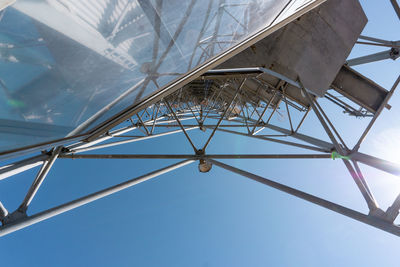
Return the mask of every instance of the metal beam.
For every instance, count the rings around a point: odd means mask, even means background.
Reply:
[[[390,0],[391,3],[399,19],[400,19],[400,7],[398,3],[397,4],[397,0]]]
[[[218,129],[218,131],[226,132],[243,136],[259,139],[261,140],[274,142],[278,143],[292,146],[310,150],[314,151],[325,152],[331,152],[330,150],[312,146],[306,145],[301,144],[283,140],[271,138],[263,136],[260,136],[248,134],[243,133],[229,130],[225,129]]]
[[[347,153],[347,149],[345,149],[341,146],[344,145],[346,144],[339,144],[331,130],[331,127],[342,142],[343,141],[321,108],[316,100],[317,99],[312,99],[308,92],[303,89],[303,91],[310,103],[313,110],[324,129],[326,133],[329,137],[334,145],[336,150],[339,154],[344,155]],[[370,191],[365,181],[363,181],[363,177],[358,176],[356,172],[350,162],[344,159],[343,161],[351,176],[359,189],[367,204],[370,211],[374,211],[378,209],[378,205],[372,194],[369,193]]]
[[[23,160],[16,162],[12,164],[1,167],[0,168],[0,180],[1,180],[14,175],[41,165],[49,156],[45,154],[41,154],[43,155],[36,156]]]
[[[29,226],[50,218],[68,211],[102,198],[138,184],[145,181],[189,164],[195,161],[191,160],[185,160],[180,162],[158,170],[149,173],[141,176],[108,188],[91,194],[64,204],[44,211],[28,217],[19,220],[15,222],[4,225],[0,228],[0,237]]]
[[[175,119],[178,123],[181,129],[185,135],[187,139],[192,147],[195,153],[197,150],[197,149],[193,143],[191,139],[187,133],[181,122],[171,107],[168,101],[166,99],[165,102],[168,107],[170,111],[173,115]]]
[[[345,154],[342,148],[331,131],[329,127],[325,121],[316,104],[317,103],[315,99],[313,99],[307,91],[302,87],[301,91],[302,90],[303,91],[311,106],[311,107],[316,115],[321,124],[329,138],[333,144],[337,152],[338,152],[342,155],[344,155]]]
[[[388,103],[391,97],[398,86],[400,82],[400,74],[394,83],[391,89],[387,94],[384,100],[381,104],[381,105],[376,112],[366,128],[358,141],[352,150],[353,151],[358,151],[358,148],[359,150],[361,144],[369,132],[376,120],[379,116],[383,110],[384,108]]]
[[[379,61],[389,59],[395,60],[400,57],[399,50],[398,48],[391,48],[391,49],[376,53],[351,59],[348,60],[347,63],[348,66],[355,66],[370,63]]]
[[[211,140],[215,133],[225,116],[226,116],[227,112],[232,105],[247,79],[245,77],[241,82],[235,93],[233,97],[229,103],[218,121],[216,126],[213,130],[211,134],[205,144],[202,149],[203,151],[204,152]]]
[[[176,130],[162,133],[145,136],[138,138],[129,139],[129,140],[118,141],[106,144],[79,149],[69,151],[72,153],[77,153],[89,151],[93,150],[98,149],[115,146],[118,145],[130,143],[140,141],[146,140],[158,137],[183,132],[181,131],[183,130],[180,129]],[[199,128],[198,126],[194,127],[188,128],[185,130],[187,131]]]
[[[322,149],[324,149],[324,151],[330,151],[334,149],[334,145],[333,144],[313,137],[299,133],[292,133],[291,131],[281,127],[275,125],[269,124],[265,124],[264,127],[268,128],[294,138],[300,140],[318,147]],[[248,120],[252,122],[256,122],[256,120],[247,118],[249,119]],[[242,118],[241,116],[238,117]]]
[[[37,192],[47,175],[61,151],[62,147],[58,147],[56,148],[55,148],[52,154],[49,159],[45,161],[28,191],[23,201],[19,207],[18,210],[24,213],[26,212],[26,210],[33,199]]]
[[[396,176],[400,176],[400,165],[392,162],[388,161],[375,157],[362,153],[356,151],[354,152],[353,152],[349,155],[352,161],[353,160],[362,163],[385,172],[390,173]]]
[[[307,201],[315,204],[353,219],[359,221],[395,235],[400,236],[400,227],[393,224],[380,218],[375,217],[371,215],[366,215],[357,211],[348,208],[326,200],[304,192],[282,184],[273,181],[237,168],[231,166],[211,159],[208,160],[215,165],[232,172],[243,176],[260,183],[269,186],[278,190]]]
[[[190,159],[197,160],[202,158],[229,159],[330,159],[332,154],[210,154],[202,155],[180,154],[67,154],[65,155],[60,155],[59,158],[80,159]]]

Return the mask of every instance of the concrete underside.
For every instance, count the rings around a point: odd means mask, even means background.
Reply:
[[[356,41],[367,22],[367,19],[360,5],[358,0],[328,0],[328,1],[291,23],[217,67],[222,69],[231,68],[258,67],[268,68],[293,80],[300,79],[304,86],[318,96],[322,97],[329,88],[344,63]],[[290,86],[286,89],[292,92],[294,98],[302,99],[298,89]],[[272,77],[265,77],[273,81]]]

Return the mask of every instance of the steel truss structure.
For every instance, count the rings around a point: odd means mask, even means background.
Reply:
[[[358,148],[389,99],[388,97],[379,112],[375,113],[369,125],[361,136],[355,147],[348,148],[337,130],[327,116],[318,100],[303,87],[300,80],[294,81],[279,75],[277,84],[270,84],[264,78],[264,72],[259,69],[236,69],[211,71],[158,102],[142,110],[119,127],[90,142],[81,141],[70,145],[56,147],[37,156],[20,161],[4,167],[0,171],[2,179],[17,173],[41,165],[40,169],[25,197],[17,210],[10,213],[2,204],[0,214],[3,225],[0,229],[1,236],[75,208],[198,160],[200,171],[209,171],[213,165],[220,167],[344,215],[391,233],[400,236],[400,228],[393,223],[399,213],[400,205],[400,195],[386,211],[380,209],[364,177],[358,164],[362,163],[396,175],[400,175],[400,166],[359,152]],[[27,215],[28,208],[49,171],[56,160],[87,159],[182,159],[183,161],[145,175],[33,215]],[[298,190],[217,161],[219,159],[330,159],[341,158],[365,200],[370,212],[364,214]],[[303,149],[310,153],[301,154],[208,154],[207,149],[217,131],[273,142]],[[182,131],[193,150],[193,154],[84,154],[86,152],[153,138],[159,138]],[[331,142],[327,142],[298,132],[311,109],[315,113],[320,124],[325,130]],[[308,104],[296,102],[290,99],[285,90],[289,83],[296,84],[303,93]],[[190,132],[195,129],[211,132],[202,147],[197,147],[190,136]],[[287,116],[289,123],[287,128],[280,127],[271,123],[272,118],[283,115]],[[400,82],[400,75],[391,89],[391,95]],[[272,129],[276,134],[262,134],[264,129]],[[300,122],[296,124],[292,119],[301,114]],[[288,138],[296,138],[299,142],[288,141]]]
[[[117,118],[110,125],[119,124],[111,129],[106,129],[82,140],[70,140],[40,154],[0,167],[0,180],[39,166],[39,170],[23,200],[15,211],[9,211],[0,201],[0,237],[117,192],[194,162],[198,162],[200,172],[209,172],[214,165],[346,216],[390,233],[400,236],[400,227],[394,224],[400,209],[400,194],[386,211],[381,209],[366,181],[359,165],[361,163],[395,175],[400,175],[400,166],[396,164],[359,152],[359,148],[373,125],[389,101],[400,82],[400,75],[377,110],[373,111],[344,101],[330,92],[325,93],[326,99],[337,105],[350,115],[372,118],[354,147],[349,147],[326,113],[325,109],[320,100],[302,85],[301,78],[294,80],[268,69],[260,67],[252,68],[218,69],[209,71],[172,93],[163,95],[161,99],[142,108],[129,113],[129,117]],[[125,182],[35,214],[28,214],[29,206],[56,160],[68,160],[70,159],[146,159],[150,160],[165,159],[178,159],[182,161]],[[342,161],[363,197],[370,212],[366,214],[348,208],[296,189],[223,163],[217,160],[224,159],[338,159]],[[306,152],[299,154],[208,154],[207,149],[211,144],[216,132],[220,132],[270,142],[301,149]],[[194,151],[190,154],[92,154],[87,152],[170,135],[183,132],[188,145]],[[247,31],[245,24],[238,22],[238,27],[230,36],[219,36],[217,27],[212,37],[199,36],[196,48],[202,50],[204,55],[218,45],[222,45],[224,38],[234,38],[240,30]],[[322,126],[330,141],[325,141],[313,136],[300,133],[304,122],[312,111],[316,115],[317,123]],[[391,52],[398,50],[398,42],[390,42],[369,37],[362,36],[359,42],[368,41],[390,47]],[[349,60],[348,65],[362,64],[395,56],[388,57],[386,52],[385,56],[371,56]],[[208,137],[202,146],[195,145],[191,131],[200,130]],[[204,27],[209,26],[215,19],[218,26],[218,17],[224,12],[229,15],[229,7],[221,7],[219,13],[205,19]],[[287,90],[289,85],[297,88],[301,98],[295,98]],[[286,127],[272,123],[280,117],[288,118]],[[154,81],[154,72],[147,78],[146,82]],[[196,60],[202,61],[202,54],[199,59],[191,58],[190,65]],[[275,134],[263,134],[267,130],[273,131]]]

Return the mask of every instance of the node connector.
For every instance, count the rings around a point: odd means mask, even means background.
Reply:
[[[204,173],[208,172],[212,169],[212,165],[209,161],[208,163],[205,159],[200,159],[198,167],[200,172]]]
[[[206,131],[206,129],[203,124],[203,122],[200,122],[199,125],[199,129],[204,132]]]
[[[7,210],[0,201],[0,221],[3,221],[6,216],[8,215],[8,211]]]

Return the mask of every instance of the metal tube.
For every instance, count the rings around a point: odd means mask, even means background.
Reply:
[[[317,101],[315,99],[315,104],[317,107],[319,111],[325,119],[328,124],[333,131],[339,139],[339,140],[344,147],[345,147],[347,151],[348,149],[344,141],[334,126]]]
[[[138,127],[134,126],[130,126],[128,127],[124,127],[124,128],[113,131],[108,135],[86,143],[80,142],[67,147],[68,148],[72,150],[74,150],[86,148],[105,141],[117,136],[124,134],[133,130],[138,129]],[[156,123],[161,124],[175,122],[175,120],[170,120],[162,121],[162,119],[168,118],[168,114],[158,118],[144,122],[144,124],[149,125]],[[181,121],[185,120],[189,120],[193,119],[193,117],[189,117],[187,118],[181,118]],[[188,112],[183,112],[179,115],[184,115],[189,114]],[[156,125],[159,126],[161,125]]]
[[[312,99],[312,98],[309,94],[304,88],[302,85],[302,89],[313,110],[324,129],[326,133],[329,137],[332,142],[333,143],[336,150],[338,152],[342,155],[344,155],[344,152],[342,148],[339,144],[331,131],[329,127],[326,123],[323,117],[315,104],[316,103],[315,99]]]
[[[84,143],[85,142],[80,142],[67,147],[68,148],[72,150],[74,150],[86,148],[105,141],[112,138],[112,137],[124,134],[125,133],[129,132],[138,128],[139,127],[134,126],[130,126],[122,129],[117,130],[116,132],[112,133],[109,135],[102,137],[99,138],[90,142]]]
[[[58,156],[62,148],[63,147],[57,147],[54,151],[50,158],[42,165],[42,167],[38,173],[37,176],[29,189],[23,201],[19,207],[18,209],[21,211],[25,212],[31,202],[36,194],[42,183],[43,182],[54,163]]]
[[[211,134],[203,147],[202,151],[203,150],[204,152],[206,148],[210,142],[215,133],[225,116],[227,112],[233,103],[236,98],[238,94],[242,88],[247,79],[245,78],[244,78],[239,86],[236,91],[235,94],[228,105],[227,106],[227,107],[221,116],[221,117],[218,121],[216,126],[213,130]]]
[[[265,123],[266,127],[268,125],[273,116],[280,105],[282,99],[279,99],[278,103],[276,104],[269,117]]]
[[[275,131],[280,132],[294,138],[308,143],[317,146],[321,148],[325,151],[330,151],[334,148],[333,144],[327,142],[310,136],[298,133],[292,133],[291,131],[281,127],[270,124],[266,124],[265,127],[271,129]],[[250,121],[255,122],[256,120],[251,119],[247,119]],[[242,118],[241,116],[238,117]]]
[[[367,203],[368,207],[371,211],[377,210],[379,207],[376,201],[373,196],[369,193],[370,191],[365,181],[363,181],[363,177],[358,175],[349,161],[348,161],[344,159],[342,160],[349,172],[351,176],[355,182],[361,193]]]
[[[339,154],[344,155],[345,152],[335,138],[332,132],[328,126],[334,127],[328,120],[329,126],[326,122],[325,119],[327,119],[326,114],[324,119],[324,114],[321,108],[318,104],[316,100],[311,98],[311,97],[306,90],[303,90],[314,111],[325,131],[335,146],[336,150]],[[354,169],[348,161],[343,159],[343,161],[349,172],[356,184],[364,198],[370,210],[377,210],[378,206],[373,196],[368,193],[369,189],[365,188],[366,183],[361,182],[362,178],[357,175]]]
[[[156,123],[156,119],[154,119],[153,120],[151,132],[151,134],[153,134],[155,125]],[[157,108],[155,113],[155,117],[157,118],[159,112],[160,106],[161,105],[157,105]],[[154,116],[154,111],[153,114]]]
[[[186,105],[190,110],[191,111],[193,116],[196,120],[199,125],[200,123],[200,121],[197,117],[188,103],[186,103]],[[198,112],[197,110],[196,112]]]
[[[399,41],[395,42],[388,42],[391,44],[386,44],[380,43],[368,42],[358,41],[355,43],[359,44],[370,45],[374,46],[387,47],[396,48],[400,48],[400,45],[397,44],[400,44],[400,42]]]
[[[259,117],[256,123],[256,125],[258,125],[262,119],[262,118],[272,102],[275,97],[277,93],[277,91],[275,90],[273,95],[269,100],[266,106]],[[254,126],[253,130],[251,132],[253,135],[257,126]]]
[[[293,131],[294,133],[294,130],[291,118],[290,113],[288,106],[288,102],[286,97],[285,94],[283,94],[284,98],[284,100],[287,112],[290,125],[292,133]]]
[[[372,127],[376,120],[379,116],[382,111],[387,104],[400,82],[400,74],[397,79],[394,83],[391,89],[387,94],[384,100],[381,105],[376,112],[374,116],[371,120],[367,127],[361,136],[359,140],[355,146],[354,145],[353,151],[358,151],[359,148],[361,144],[367,135],[369,131]]]
[[[235,124],[225,124],[223,125],[219,125],[219,127],[220,127],[239,128],[243,127],[243,125]],[[155,127],[165,128],[176,127],[180,127],[179,124],[169,124],[167,125],[156,125]],[[200,125],[196,124],[182,124],[182,126],[187,127],[196,127]],[[216,124],[203,124],[204,127],[215,127],[218,125]],[[265,125],[263,124],[256,125],[252,124],[248,126],[253,126],[260,127]]]
[[[275,131],[280,132],[294,138],[316,146],[327,151],[331,151],[334,147],[334,145],[328,142],[303,134],[297,133],[291,133],[289,130],[270,124],[264,126]]]
[[[266,68],[258,67],[251,67],[249,68],[244,68],[224,69],[220,69],[210,70],[205,74],[220,75],[225,75],[228,73],[238,73],[242,74],[251,73],[266,73],[277,78],[286,82],[296,87],[301,88],[301,87],[300,83],[289,78],[281,74]]]
[[[136,138],[127,140],[119,141],[101,145],[91,147],[80,149],[75,150],[71,150],[71,153],[79,153],[93,150],[98,149],[114,146],[129,143],[139,141],[141,141],[154,138],[168,135],[181,132],[183,131],[180,129],[178,130],[176,130],[168,132],[158,134],[154,134],[149,136],[145,136],[140,138]],[[186,129],[187,131],[199,128],[197,125],[196,127],[188,128]]]
[[[186,160],[181,162],[180,162],[161,169],[136,178],[105,189],[80,198],[56,207],[47,210],[28,217],[22,219],[13,223],[7,224],[1,227],[0,228],[0,237],[34,224],[50,218],[94,201],[125,189],[163,174],[184,166],[195,161],[191,160]]]
[[[70,154],[68,155],[60,155],[59,158],[80,159],[195,159],[193,160],[204,158],[229,159],[318,159],[330,159],[332,154],[213,154],[201,155],[179,154],[76,154]]]
[[[185,130],[185,129],[182,125],[182,124],[179,119],[175,113],[172,109],[168,101],[166,99],[165,102],[169,109],[173,115],[175,119],[178,123],[181,128],[181,129],[184,133],[187,139],[191,145],[195,153],[197,150],[197,149],[193,143],[189,136]]]
[[[392,52],[394,48],[387,50],[369,55],[359,57],[351,59],[348,60],[347,63],[348,66],[355,66],[369,63],[383,60],[390,59],[396,59],[396,57],[393,57],[393,56]]]
[[[308,108],[304,116],[303,116],[296,129],[294,132],[295,133],[297,133],[299,129],[303,123],[309,113],[311,109],[309,108]]]
[[[397,4],[397,0],[390,0],[393,7],[399,19],[400,19],[400,7],[398,3]]]
[[[399,176],[400,176],[400,165],[395,163],[391,162],[378,158],[362,153],[358,152],[354,152],[350,154],[351,161],[352,160],[353,160],[381,170],[394,175]]]
[[[33,168],[41,165],[49,156],[45,154],[33,157],[23,160],[0,168],[0,180],[1,180],[14,175]]]
[[[230,133],[244,136],[254,138],[256,138],[261,140],[270,141],[282,144],[298,147],[315,151],[324,152],[330,152],[330,150],[312,146],[300,144],[288,141],[270,138],[262,136],[253,135],[229,130],[225,129],[218,129],[218,131],[221,131]]]
[[[373,37],[366,36],[364,35],[360,35],[359,38],[360,39],[374,42],[384,44],[391,45],[393,42],[386,40],[381,39]],[[392,0],[395,1],[397,0]]]
[[[140,116],[138,115],[140,114],[136,114],[137,117],[139,121],[144,128],[148,136],[149,134],[150,136],[150,133],[145,124],[142,120]]]
[[[214,97],[209,101],[210,105],[212,100],[212,105],[209,109],[208,107],[209,105],[207,102],[207,106],[208,110],[205,116],[204,115],[203,124],[208,117],[210,111],[215,109],[216,103],[216,101],[220,96],[225,87],[220,86],[218,93],[218,95],[216,95],[214,99]],[[215,94],[214,92],[213,96]]]
[[[400,236],[400,227],[394,225],[382,219],[368,215],[367,215],[326,200],[304,192],[293,188],[273,181],[251,173],[245,171],[220,162],[210,159],[208,160],[217,166],[251,179],[260,183],[271,187],[299,198],[315,204],[348,217],[353,219],[367,224],[385,231],[395,235]]]
[[[370,195],[373,200],[374,198],[375,203],[377,203],[374,196],[372,192],[369,188],[368,184],[363,175],[360,168],[359,167],[357,162],[356,161],[352,161],[353,164],[356,171],[357,171],[357,175],[359,176],[362,183],[363,183],[364,187],[367,191],[369,195]]]
[[[80,142],[67,147],[70,149],[79,149],[88,147],[105,141],[112,138],[113,137],[119,136],[133,130],[137,129],[138,127],[134,125],[134,126],[125,127],[120,129],[115,130],[111,132],[107,136],[101,137],[93,141],[84,143],[85,142]],[[160,124],[175,122],[175,120],[159,121],[168,117],[168,114],[162,116],[158,118],[152,119],[145,122],[144,123],[145,125],[149,125],[153,124],[153,125],[157,122]],[[186,115],[191,113],[189,113],[184,111],[179,114],[182,115]],[[193,118],[191,117],[187,118],[181,119],[182,120],[188,120]]]
[[[387,219],[392,222],[396,219],[399,213],[400,207],[400,193],[396,198],[392,205],[387,209],[386,214]]]
[[[8,215],[8,211],[7,210],[4,206],[0,200],[0,221],[1,221]]]
[[[265,129],[265,127],[261,127],[261,128],[254,132],[252,135],[256,135],[260,132]]]

